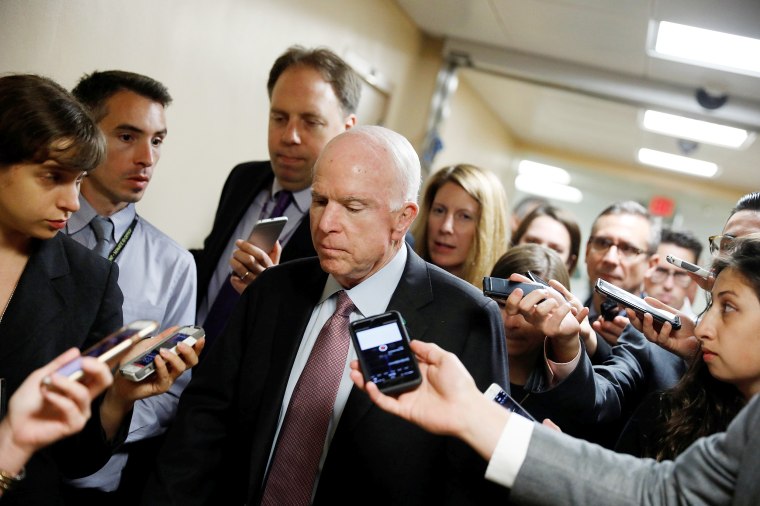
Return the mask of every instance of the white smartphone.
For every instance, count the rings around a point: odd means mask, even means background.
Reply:
[[[288,220],[286,216],[281,217],[259,220],[254,227],[248,239],[249,242],[268,253],[274,248],[275,243],[278,239]]]
[[[492,383],[484,393],[485,396],[490,399],[495,401],[506,409],[519,415],[531,421],[536,421],[522,406],[496,383]]]
[[[666,261],[671,264],[675,266],[690,272],[704,279],[708,279],[711,275],[709,271],[697,265],[679,258],[672,255],[666,255]]]
[[[73,380],[79,380],[84,376],[81,366],[82,356],[96,357],[100,362],[107,363],[111,368],[115,367],[122,355],[136,343],[151,334],[158,326],[157,321],[147,320],[138,320],[127,325],[110,334],[88,349],[82,352],[81,356],[61,366],[57,372],[68,377]]]
[[[154,360],[162,348],[168,348],[172,353],[177,353],[176,346],[181,343],[192,346],[201,338],[205,336],[205,332],[202,328],[195,326],[186,326],[179,329],[161,340],[148,350],[120,368],[121,374],[132,381],[138,382],[143,380],[155,372]]]
[[[596,292],[601,294],[620,305],[632,309],[641,317],[646,313],[651,314],[657,327],[665,322],[669,322],[673,330],[677,330],[681,328],[681,324],[680,317],[667,311],[656,308],[650,305],[642,299],[600,278],[594,288]]]

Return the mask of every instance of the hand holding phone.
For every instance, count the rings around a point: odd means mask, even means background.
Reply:
[[[177,353],[176,346],[181,343],[192,346],[200,339],[206,335],[202,328],[195,326],[186,326],[175,331],[157,342],[148,350],[131,360],[120,368],[121,374],[132,381],[138,382],[143,380],[155,372],[154,360],[162,348],[168,349],[173,353]]]
[[[138,320],[117,330],[83,352],[81,356],[60,367],[57,372],[74,380],[80,380],[83,376],[81,361],[82,357],[87,356],[94,357],[113,368],[118,364],[118,360],[137,342],[151,334],[158,326],[157,322],[149,320]]]
[[[484,277],[483,282],[483,292],[485,296],[500,300],[506,300],[513,291],[518,288],[522,290],[524,295],[536,290],[543,289],[547,289],[548,285],[537,282],[520,282],[494,277]]]
[[[680,317],[669,312],[652,306],[642,299],[600,278],[595,286],[595,291],[614,301],[619,304],[632,309],[640,316],[646,313],[651,314],[655,322],[661,323],[669,322],[674,330],[681,329],[681,324]]]
[[[396,311],[389,312],[352,322],[349,327],[351,337],[365,381],[370,381],[376,384],[380,391],[385,394],[396,394],[416,388],[421,382],[421,376],[415,355],[409,345],[409,337],[401,315]]]

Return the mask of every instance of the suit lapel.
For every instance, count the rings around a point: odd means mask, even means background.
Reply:
[[[407,261],[402,277],[392,296],[387,309],[399,311],[405,319],[407,328],[411,339],[424,335],[429,325],[427,321],[420,312],[421,308],[430,304],[433,300],[432,287],[426,264],[420,257],[409,248]],[[368,396],[357,388],[353,386],[338,426],[348,430],[353,429],[360,420],[373,406]]]
[[[40,330],[49,328],[50,322],[66,312],[69,286],[69,264],[63,248],[61,234],[49,240],[41,241],[37,244],[37,249],[31,256],[23,272],[3,319],[0,335],[15,334],[22,331],[28,340],[46,339],[48,334]],[[18,348],[29,344],[17,340],[11,341],[3,340],[1,356],[5,357],[12,355]]]

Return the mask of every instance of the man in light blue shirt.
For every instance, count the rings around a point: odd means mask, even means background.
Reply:
[[[168,91],[162,84],[146,76],[122,71],[95,72],[83,78],[72,93],[91,110],[107,142],[107,158],[81,186],[80,209],[69,220],[66,231],[75,240],[116,262],[120,269],[119,285],[124,295],[123,313],[125,322],[141,319],[151,319],[159,322],[161,328],[193,324],[196,300],[196,268],[191,254],[166,235],[137,214],[135,204],[143,197],[161,154],[161,146],[167,133],[164,109],[172,101]],[[168,392],[140,399],[135,403],[127,443],[162,434],[173,418],[179,396],[190,377],[189,372],[179,377]],[[71,492],[101,498],[98,491],[81,491],[90,488],[108,492],[116,491],[127,459],[126,450],[114,455],[106,466],[95,474],[72,482],[79,490]]]

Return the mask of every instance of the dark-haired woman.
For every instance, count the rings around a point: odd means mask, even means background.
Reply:
[[[49,79],[31,75],[8,75],[0,78],[0,377],[5,379],[8,395],[12,394],[29,374],[71,347],[85,348],[121,325],[122,295],[117,285],[118,267],[58,233],[78,208],[79,184],[88,171],[97,166],[104,154],[104,141],[96,126],[82,107],[67,91]],[[34,455],[27,465],[25,478],[3,496],[3,504],[46,505],[60,503],[59,486],[61,471],[74,476],[94,471],[101,465],[107,445],[79,445],[69,438]],[[100,420],[93,405],[93,416],[85,430],[86,434],[99,434]]]

